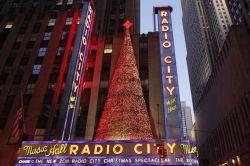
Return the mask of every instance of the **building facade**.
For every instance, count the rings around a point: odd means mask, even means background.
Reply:
[[[232,22],[227,5],[226,4],[226,0],[212,0],[206,1],[204,0],[204,4],[205,6],[204,10],[206,11],[208,18],[209,26],[212,31],[213,34],[216,38],[216,43],[218,48],[221,49],[222,46],[225,40],[230,27],[232,24]]]
[[[250,123],[249,118],[250,113],[249,102],[249,58],[249,44],[250,40],[249,25],[249,9],[250,5],[249,1],[229,1],[210,1],[210,7],[214,6],[214,10],[210,10],[210,12],[215,12],[209,14],[208,25],[218,30],[211,33],[222,41],[217,40],[217,51],[215,61],[211,60],[211,71],[205,86],[200,94],[200,98],[198,103],[194,102],[194,106],[196,121],[195,127],[196,137],[198,144],[200,153],[199,156],[201,165],[249,165],[249,158],[250,154],[249,147],[249,127]],[[198,72],[190,69],[195,65],[199,65],[199,62],[195,63],[190,63],[187,56],[188,67],[189,65],[190,82],[196,82],[198,81],[191,77]],[[185,32],[188,55],[189,57],[189,47],[191,47],[189,43],[194,43]],[[225,26],[220,32],[225,35],[219,35],[219,29],[215,22],[216,11],[217,13],[217,25],[225,25]],[[187,26],[185,21],[183,21],[185,30],[183,31],[190,31],[193,26]],[[193,98],[195,98],[195,87],[191,87]],[[193,60],[201,57],[197,54],[193,56]],[[204,4],[209,6],[209,0]],[[231,27],[230,18],[233,24]],[[191,24],[195,23],[194,20]],[[209,57],[212,57],[210,53]]]
[[[222,47],[229,29],[232,24],[232,20],[225,0],[207,0],[190,1],[182,0],[182,9],[184,14],[183,17],[183,23],[186,42],[187,52],[187,60],[190,79],[191,89],[192,95],[195,111],[198,104],[203,94],[207,83],[212,71],[215,67],[219,53]]]
[[[249,1],[245,0],[227,0],[226,3],[228,8],[230,12],[229,12],[232,19],[233,24],[235,25],[239,25],[246,24],[249,28],[250,24],[249,12],[250,10]]]
[[[0,151],[0,165],[13,165],[16,152],[18,148],[18,142],[12,137],[11,132],[16,116],[16,112],[23,104],[24,114],[24,125],[26,126],[27,140],[50,140],[54,139],[60,113],[60,109],[66,81],[76,33],[83,6],[82,0],[35,1],[31,0],[19,1],[10,1],[2,0],[0,3],[0,47],[1,51],[0,74],[0,140],[1,144]],[[138,0],[128,1],[123,0],[117,1],[108,0],[103,3],[99,1],[96,4],[97,13],[96,18],[97,22],[93,31],[94,35],[91,40],[91,45],[87,60],[86,69],[84,73],[84,78],[81,102],[78,113],[75,134],[75,138],[88,139],[92,139],[96,125],[99,121],[91,120],[97,118],[101,113],[101,103],[105,100],[106,90],[119,49],[119,43],[122,39],[123,29],[121,29],[124,20],[128,19],[134,21],[134,26],[130,33],[139,34],[139,8],[140,4]],[[98,110],[97,116],[93,110]]]
[[[204,9],[204,3],[200,0],[196,1],[192,0],[182,0],[181,3],[182,3],[183,17],[183,24],[186,44],[187,52],[187,59],[188,69],[190,80],[190,84],[193,102],[195,108],[198,104],[208,80],[212,69],[211,64],[211,60],[209,56],[212,49],[207,43],[209,35],[208,27],[208,23],[206,17]]]
[[[19,1],[8,1],[2,0],[0,3],[0,53],[0,128],[0,165],[13,165],[17,150],[20,143],[11,135],[11,130],[16,117],[16,112],[23,104],[24,114],[24,123],[26,137],[20,140],[41,141],[58,139],[60,134],[60,116],[65,116],[64,112],[61,111],[64,93],[66,88],[67,76],[70,67],[70,63],[77,33],[79,26],[81,14],[84,7],[81,0],[35,1],[31,0]],[[124,37],[122,25],[126,19],[131,20],[134,24],[130,31],[132,39],[144,97],[146,102],[155,140],[156,139],[165,137],[164,127],[163,102],[160,55],[160,51],[159,36],[158,32],[150,33],[146,35],[140,35],[139,29],[140,25],[140,0],[105,0],[95,2],[96,15],[83,77],[82,87],[74,133],[73,140],[92,140],[96,132],[108,91],[109,83],[113,75],[116,62],[118,58],[121,43]],[[21,124],[19,129],[20,133],[24,132]]]
[[[249,77],[246,75],[249,75],[249,47],[248,47],[250,40],[248,29],[244,26],[232,26],[220,53],[221,54],[218,63],[217,68],[211,76],[210,78],[203,97],[199,105],[195,114],[196,118],[196,137],[200,147],[200,161],[205,165],[213,165],[226,163],[239,158],[242,165],[249,165],[249,144],[247,139],[247,135],[250,123],[249,119],[250,115],[249,100]],[[232,80],[234,83],[228,80]]]
[[[193,123],[191,109],[191,107],[186,105],[186,102],[185,101],[181,101],[181,105],[182,117],[183,133],[184,138],[188,139],[193,140],[192,134],[191,131],[192,133]]]

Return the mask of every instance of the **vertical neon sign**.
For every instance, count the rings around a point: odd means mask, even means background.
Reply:
[[[69,70],[67,77],[66,88],[65,88],[63,104],[61,111],[62,109],[62,111],[66,109],[66,118],[64,113],[61,115],[65,117],[65,119],[63,129],[61,137],[62,140],[66,140],[64,139],[70,140],[73,134],[74,127],[75,123],[75,119],[77,114],[77,110],[79,106],[79,98],[81,86],[81,83],[83,79],[82,77],[88,51],[89,40],[94,22],[95,12],[92,5],[91,6],[91,2],[83,2],[83,8],[81,17],[74,46]]]
[[[166,135],[165,134],[166,139],[174,139],[182,137],[181,122],[182,124],[181,117],[181,109],[179,93],[177,73],[175,52],[174,48],[173,33],[172,27],[171,16],[172,7],[168,6],[164,7],[159,7],[155,8],[158,15],[158,29],[159,33],[160,51],[161,65],[162,79],[164,102],[163,104],[164,112],[165,131]]]

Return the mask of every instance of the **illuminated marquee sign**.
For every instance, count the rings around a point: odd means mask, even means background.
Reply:
[[[159,165],[159,163],[166,165],[198,165],[197,155],[198,156],[197,148],[192,142],[188,141],[169,141],[164,143],[165,151],[166,156],[162,158],[158,155],[159,148],[154,140],[150,141],[137,140],[129,141],[65,141],[55,142],[51,141],[39,142],[24,142],[18,153],[18,157],[17,159],[16,166],[19,166],[27,164],[48,164],[67,164],[71,165],[76,164],[117,164],[115,165],[123,164],[136,165],[140,164],[147,165]]]
[[[75,43],[71,61],[70,66],[67,82],[66,86],[70,88],[70,89],[71,90],[67,92],[65,89],[67,104],[68,102],[65,121],[62,136],[62,140],[66,139],[70,140],[73,133],[75,122],[76,111],[78,106],[78,102],[80,88],[86,59],[87,56],[89,39],[91,34],[92,29],[94,20],[95,12],[92,6],[91,7],[91,3],[86,1],[85,3],[84,1],[84,6],[82,15],[81,22],[78,29],[79,29],[77,34],[78,38],[77,38]],[[69,96],[68,92],[70,92]],[[81,38],[78,37],[81,36]]]
[[[166,136],[167,139],[174,139],[182,137],[181,122],[182,124],[181,117],[181,110],[179,94],[177,74],[176,63],[175,53],[174,49],[173,34],[171,18],[171,14],[172,8],[168,6],[166,7],[156,7],[156,12],[158,15],[158,25],[160,45],[161,62],[162,80],[163,89],[164,103],[165,126]]]

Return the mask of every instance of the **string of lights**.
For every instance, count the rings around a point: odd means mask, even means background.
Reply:
[[[109,89],[108,95],[100,121],[95,139],[98,140],[120,140],[143,139],[153,139],[151,127],[149,117],[146,106],[142,91],[141,84],[135,58],[130,35],[128,29],[126,29],[124,39],[122,45],[121,50],[111,83]]]

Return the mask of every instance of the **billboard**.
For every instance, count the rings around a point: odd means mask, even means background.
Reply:
[[[90,39],[94,21],[95,15],[94,5],[93,5],[92,1],[87,1],[87,0],[83,2],[83,7],[81,16],[80,21],[77,32],[72,55],[69,67],[65,89],[63,97],[64,96],[60,111],[60,115],[58,123],[57,135],[61,135],[60,136],[62,140],[68,140],[72,139],[72,135],[74,135],[74,127],[75,127],[77,111],[79,106],[79,102],[81,85],[83,78],[84,67],[86,63],[87,56],[89,44]]]
[[[179,92],[177,73],[175,51],[174,47],[173,32],[171,19],[171,15],[172,7],[168,6],[164,7],[155,7],[155,13],[157,14],[158,22],[159,39],[160,45],[161,70],[162,74],[163,95],[164,99],[163,104],[164,112],[165,120],[164,118],[165,126],[165,130],[166,136],[165,134],[166,139],[175,139],[183,137],[182,133],[181,108]]]
[[[81,165],[86,164],[94,165],[98,164],[113,165],[129,164],[130,165],[160,165],[158,164],[167,165],[198,165],[198,155],[197,148],[193,142],[186,140],[170,140],[166,142],[161,142],[160,144],[154,140],[129,140],[127,141],[61,141],[23,142],[22,147],[19,149],[16,164],[16,166],[21,166],[27,164],[31,164],[40,165],[38,164],[49,165],[53,164],[62,165],[73,165],[77,164]]]

